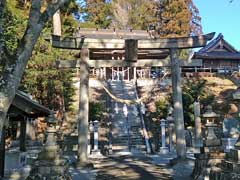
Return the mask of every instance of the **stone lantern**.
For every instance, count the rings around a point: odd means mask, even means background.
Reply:
[[[205,137],[203,141],[203,147],[200,147],[200,153],[195,154],[195,163],[194,168],[192,174],[192,178],[195,179],[199,179],[200,176],[203,179],[212,179],[208,176],[210,176],[210,171],[212,167],[214,167],[220,163],[221,163],[225,156],[225,153],[221,152],[223,151],[221,144],[221,140],[217,138],[217,137],[214,132],[214,129],[218,126],[215,122],[215,120],[220,116],[213,111],[211,106],[207,106],[207,110],[202,116],[206,121],[205,125],[207,130],[207,135],[205,135]]]
[[[57,141],[57,137],[56,132],[57,134],[56,128],[57,120],[54,115],[55,114],[50,114],[47,119],[48,127],[46,131],[47,137],[47,139],[42,151],[40,152],[37,160],[34,164],[34,166],[30,173],[30,178],[35,179],[39,178],[42,179],[66,178],[67,172],[66,174],[67,169],[66,164],[66,160],[62,159],[61,158],[59,152],[59,147],[56,141]]]
[[[46,131],[46,135],[47,137],[45,145],[42,152],[39,154],[39,158],[41,159],[50,160],[50,159],[52,160],[56,159],[59,149],[59,148],[56,142],[57,140],[57,133],[56,128],[57,120],[54,115],[55,114],[51,114],[47,117],[47,121],[48,127]]]
[[[220,116],[213,111],[211,106],[209,106],[211,105],[207,106],[207,111],[202,115],[205,120],[206,118],[206,123],[205,125],[207,129],[207,134],[204,141],[204,147],[209,147],[210,149],[208,150],[212,149],[210,147],[222,146],[221,145],[221,140],[217,138],[217,136],[215,134],[214,130],[217,126],[217,123],[216,125],[215,120]]]

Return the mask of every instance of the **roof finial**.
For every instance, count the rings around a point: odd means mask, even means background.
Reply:
[[[219,33],[218,37],[220,38],[224,38],[223,34],[221,33]]]

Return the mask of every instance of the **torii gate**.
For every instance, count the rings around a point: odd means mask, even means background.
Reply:
[[[105,67],[147,67],[164,65],[162,60],[150,59],[138,60],[138,50],[159,50],[168,49],[170,53],[172,77],[173,100],[174,106],[174,116],[176,136],[176,147],[178,158],[182,159],[186,159],[186,146],[184,130],[184,124],[182,100],[181,78],[179,61],[177,58],[177,49],[196,48],[205,46],[207,42],[213,38],[214,33],[199,36],[176,38],[171,38],[151,39],[146,31],[121,31],[97,30],[91,30],[82,30],[74,37],[69,37],[63,38],[59,36],[52,36],[51,42],[53,47],[67,49],[76,49],[81,50],[81,56],[80,60],[64,61],[58,61],[56,66],[63,68],[80,68],[80,93],[79,100],[78,123],[78,157],[80,162],[84,163],[88,161],[87,152],[87,145],[88,123],[89,101],[89,68],[92,67],[96,68]],[[89,57],[89,51],[98,50],[98,49],[105,50],[125,50],[125,60],[91,60]]]

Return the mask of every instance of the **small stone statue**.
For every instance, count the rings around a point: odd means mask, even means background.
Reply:
[[[151,39],[156,39],[158,34],[156,30],[156,26],[154,24],[150,24],[148,28],[148,32]]]

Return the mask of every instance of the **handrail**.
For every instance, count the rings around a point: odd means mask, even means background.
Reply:
[[[140,109],[140,104],[137,104],[137,108],[140,116],[142,127],[143,135],[144,137],[147,150],[147,154],[148,152],[150,155],[151,151],[151,147],[149,142],[149,138],[146,128],[144,120],[143,115]],[[135,83],[135,87],[134,85],[135,89],[134,90],[136,95],[136,99],[139,99],[138,94],[136,88],[136,80]]]

